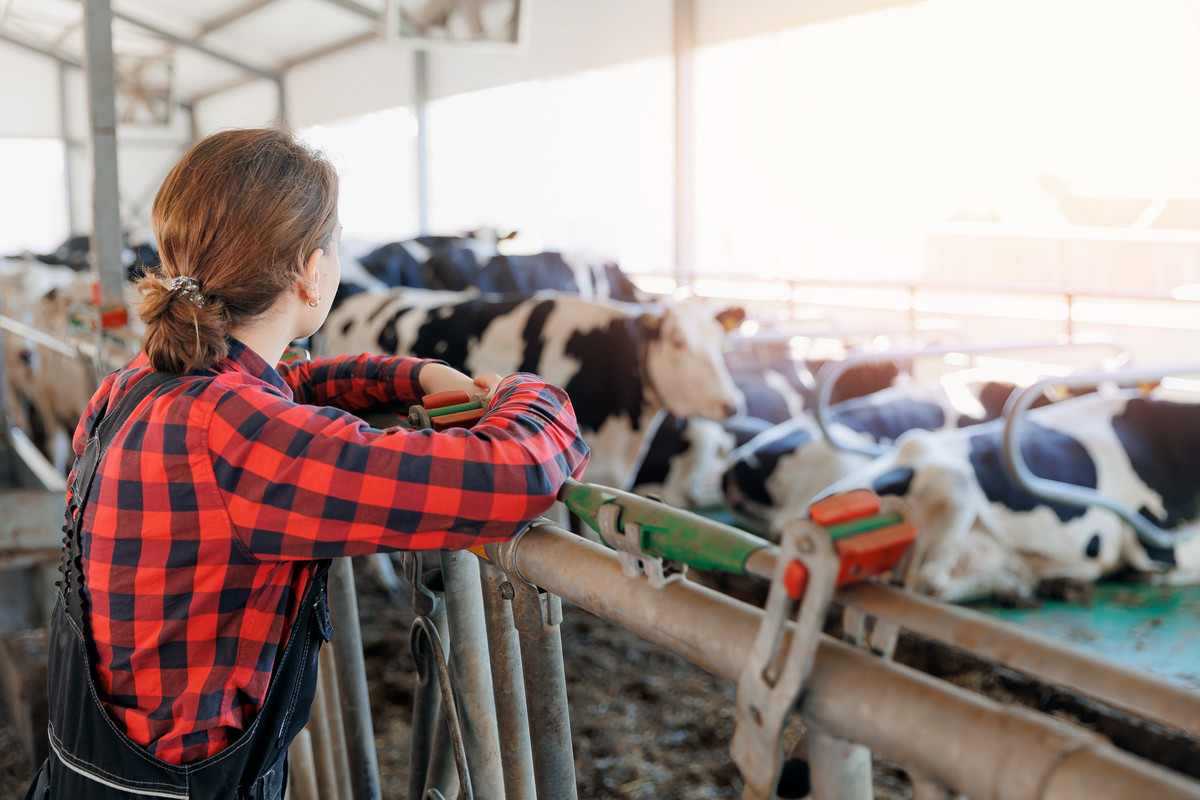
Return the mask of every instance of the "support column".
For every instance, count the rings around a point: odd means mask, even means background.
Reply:
[[[428,85],[428,53],[423,50],[415,50],[414,55],[414,73],[415,79],[414,104],[417,123],[416,154],[418,228],[421,235],[429,235],[428,158],[428,125],[427,121]]]
[[[71,135],[69,119],[70,115],[68,95],[68,73],[69,65],[60,61],[58,65],[59,89],[59,106],[61,138],[63,147],[65,196],[68,224],[68,234],[72,235],[80,229],[80,223],[72,203],[74,168],[73,148],[77,147]]]
[[[91,269],[99,284],[99,301],[101,306],[122,302],[125,279],[121,256],[120,201],[118,188],[114,67],[111,30],[113,17],[109,0],[84,0],[85,66],[87,80],[93,186],[93,227],[91,245],[92,262]]]
[[[694,104],[693,100],[694,68],[693,64],[695,0],[674,0],[674,68],[675,126],[675,214],[674,245],[676,281],[681,286],[689,284],[694,276],[695,264],[694,233],[695,222],[694,197]]]

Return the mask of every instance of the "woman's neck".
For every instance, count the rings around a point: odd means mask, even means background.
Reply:
[[[293,321],[284,309],[274,306],[245,324],[230,330],[230,334],[256,353],[267,363],[273,366],[279,363],[283,354],[294,338],[293,331],[294,326]]]

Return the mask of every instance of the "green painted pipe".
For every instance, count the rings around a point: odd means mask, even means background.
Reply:
[[[602,486],[568,480],[558,494],[560,500],[603,538],[599,521],[599,512],[603,506],[612,504],[621,509],[615,525],[623,533],[627,524],[632,523],[639,525],[641,549],[648,554],[687,564],[698,569],[726,571],[735,574],[745,574],[747,561],[754,552],[776,546],[765,540],[737,528],[630,493]]]

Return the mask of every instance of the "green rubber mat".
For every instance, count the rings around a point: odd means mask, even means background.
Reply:
[[[1128,583],[1103,582],[1096,584],[1094,598],[1088,603],[1070,603],[1048,600],[1041,609],[1004,608],[988,603],[971,604],[970,608],[1126,666],[1156,674],[1177,683],[1200,690],[1200,586],[1170,587]]]

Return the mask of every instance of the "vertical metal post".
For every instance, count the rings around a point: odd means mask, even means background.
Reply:
[[[501,570],[487,562],[480,561],[485,616],[498,723],[506,800],[537,800],[534,778],[529,726],[519,647],[519,640],[508,601],[514,596],[514,589]]]
[[[339,679],[339,696],[342,702],[350,776],[356,800],[380,800],[381,792],[370,707],[365,674],[365,668],[352,568],[349,558],[334,559],[329,572],[328,593],[331,618],[336,632],[332,642]]]
[[[74,169],[73,164],[72,151],[75,146],[71,136],[69,117],[68,84],[67,70],[71,67],[60,60],[58,64],[60,129],[63,148],[65,197],[68,225],[68,234],[74,234],[79,228],[72,202]]]
[[[320,653],[320,678],[323,688],[325,708],[328,724],[331,749],[336,779],[337,795],[342,800],[353,800],[353,790],[351,784],[344,724],[338,687],[336,659],[331,648],[325,646]]]
[[[529,720],[536,720],[530,731],[537,797],[575,800],[577,794],[560,631],[562,616],[560,598],[521,581],[513,600],[513,614],[519,637]]]
[[[418,228],[421,235],[429,235],[429,197],[428,130],[427,111],[429,84],[428,79],[428,53],[423,50],[414,50],[414,107],[417,124],[416,149],[416,169]]]
[[[417,665],[417,678],[413,694],[413,716],[410,737],[409,800],[421,800],[429,783],[428,777],[431,773],[431,758],[435,748],[437,727],[442,714],[437,672],[432,657],[424,658],[414,652]],[[438,600],[426,614],[444,641],[446,629],[445,604]],[[444,781],[454,774],[454,759],[442,757],[441,775],[435,777],[435,785],[442,786],[436,781]],[[446,755],[450,750],[447,741]]]
[[[282,126],[287,125],[288,121],[287,93],[283,76],[275,78],[277,98],[277,123]]]
[[[289,747],[289,771],[287,796],[293,800],[321,800],[314,769],[312,743],[307,729],[302,729]]]
[[[456,690],[455,694],[474,794],[478,797],[499,798],[503,782],[490,664],[486,650],[487,644],[479,570],[474,555],[465,551],[440,553],[449,638],[448,649],[449,670]]]
[[[99,284],[99,301],[101,306],[123,302],[124,268],[121,258],[120,203],[118,187],[115,98],[115,74],[111,36],[112,12],[109,0],[84,0],[84,23],[93,186],[93,227],[91,244],[92,272]]]
[[[675,219],[674,244],[677,285],[682,286],[690,283],[695,271],[695,252],[693,238],[695,220],[694,187],[694,98],[693,94],[694,74],[694,34],[695,0],[674,0],[673,10],[674,28],[675,171]]]
[[[325,682],[322,675],[318,674],[316,691],[308,723],[306,727],[311,741],[312,755],[318,794],[324,800],[338,800],[336,781],[336,769],[330,731],[330,725],[325,694]]]
[[[808,761],[813,800],[871,800],[873,795],[871,754],[868,748],[829,734],[810,726],[808,732]]]

